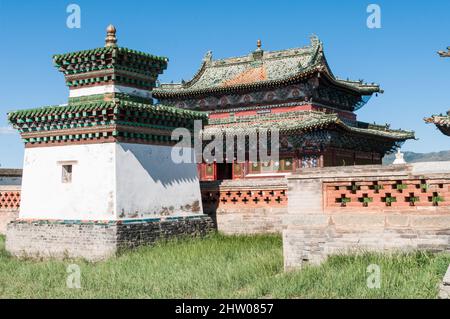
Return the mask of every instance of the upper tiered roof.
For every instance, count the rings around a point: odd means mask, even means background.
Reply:
[[[122,47],[117,46],[116,31],[115,27],[111,25],[107,29],[107,34],[105,46],[98,48],[54,55],[53,58],[54,63],[58,70],[64,73],[67,85],[72,89],[110,84],[117,84],[129,87],[146,90],[150,90],[155,86],[155,82],[158,76],[166,69],[168,58],[156,56],[146,53]]]
[[[323,53],[323,44],[317,37],[312,36],[310,45],[305,47],[276,51],[266,51],[262,50],[259,42],[256,50],[245,56],[213,60],[211,50],[206,54],[198,71],[191,80],[182,83],[172,84],[162,84],[153,91],[153,95],[158,98],[195,95],[207,93],[222,92],[229,92],[233,90],[244,88],[256,89],[260,87],[266,87],[281,84],[289,84],[318,72],[323,74],[336,85],[349,89],[363,95],[370,95],[381,90],[377,84],[367,84],[360,81],[349,81],[337,79],[331,71]]]

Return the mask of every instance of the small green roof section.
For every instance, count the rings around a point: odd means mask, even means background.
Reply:
[[[356,121],[344,121],[336,114],[327,114],[323,112],[315,111],[295,111],[291,112],[249,116],[235,117],[224,119],[209,119],[208,126],[204,129],[204,133],[213,135],[218,134],[223,134],[228,132],[238,134],[245,135],[253,133],[257,130],[269,130],[278,129],[280,133],[290,133],[294,131],[305,131],[314,129],[325,129],[334,125],[348,131],[369,135],[379,136],[385,138],[402,141],[415,138],[413,131],[395,130],[390,129],[387,125],[379,125]]]

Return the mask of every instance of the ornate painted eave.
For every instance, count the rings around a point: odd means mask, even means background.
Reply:
[[[339,80],[333,74],[327,63],[323,50],[323,45],[317,37],[312,37],[310,45],[305,47],[278,51],[255,51],[249,55],[218,60],[213,60],[210,51],[204,58],[200,68],[191,80],[181,83],[162,84],[153,90],[153,96],[160,99],[167,98],[182,98],[212,94],[218,94],[242,91],[250,91],[295,83],[313,76],[324,75],[335,85],[361,95],[369,95],[379,92],[383,92],[377,84],[367,84],[360,81]]]
[[[450,110],[447,114],[447,116],[443,115],[434,115],[428,118],[423,119],[426,123],[430,123],[436,125],[437,128],[444,134],[448,136],[450,136]]]
[[[85,101],[74,100],[68,104],[16,111],[8,113],[8,120],[20,133],[27,147],[60,145],[78,143],[130,142],[152,144],[171,145],[175,143],[171,138],[171,132],[178,127],[184,127],[192,130],[194,120],[206,121],[207,113],[176,108],[168,106],[137,102],[133,97],[127,98],[114,98],[104,101],[99,100]]]
[[[316,111],[296,111],[276,114],[251,116],[221,119],[210,119],[204,131],[205,134],[210,135],[231,133],[239,135],[245,135],[254,133],[256,127],[256,130],[269,130],[278,129],[280,133],[284,133],[303,132],[338,127],[344,130],[351,132],[368,136],[375,136],[398,141],[403,141],[415,138],[414,132],[409,131],[389,129],[385,124],[385,126],[356,121],[352,122],[341,120],[337,114],[328,114]]]
[[[362,81],[358,81],[344,80],[339,79],[335,81],[345,86],[346,87],[350,87],[355,89],[360,93],[363,95],[371,95],[375,93],[384,93],[384,92],[380,87],[378,84],[372,83],[371,84],[363,83]]]
[[[89,112],[99,112],[112,107],[132,111],[138,111],[148,113],[149,115],[168,116],[176,116],[182,118],[197,119],[195,118],[203,119],[207,117],[206,113],[202,112],[176,108],[159,104],[154,106],[149,104],[140,103],[132,101],[104,101],[82,104],[72,104],[49,106],[38,108],[20,110],[8,113],[8,119],[11,124],[45,120],[55,120],[67,118]]]

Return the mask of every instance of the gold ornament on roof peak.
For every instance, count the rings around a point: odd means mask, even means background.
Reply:
[[[105,47],[116,46],[117,46],[116,29],[111,23],[107,28],[106,31],[107,31],[107,35],[105,41]]]

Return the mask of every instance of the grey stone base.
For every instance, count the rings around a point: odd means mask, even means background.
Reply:
[[[202,236],[216,229],[213,220],[204,214],[199,216],[158,218],[150,219],[103,222],[57,221],[13,221],[7,225],[6,250],[13,255],[18,257],[41,258],[83,258],[90,261],[98,261],[114,256],[121,250],[154,243],[158,240],[174,238],[184,236]]]
[[[364,252],[405,252],[420,251],[443,252],[450,252],[450,229],[427,230],[409,229],[364,229],[360,230],[338,229],[332,226],[322,227],[293,226],[289,225],[283,230],[284,270],[290,270],[299,268],[306,263],[317,265],[325,261],[329,255],[348,254],[352,254]]]

